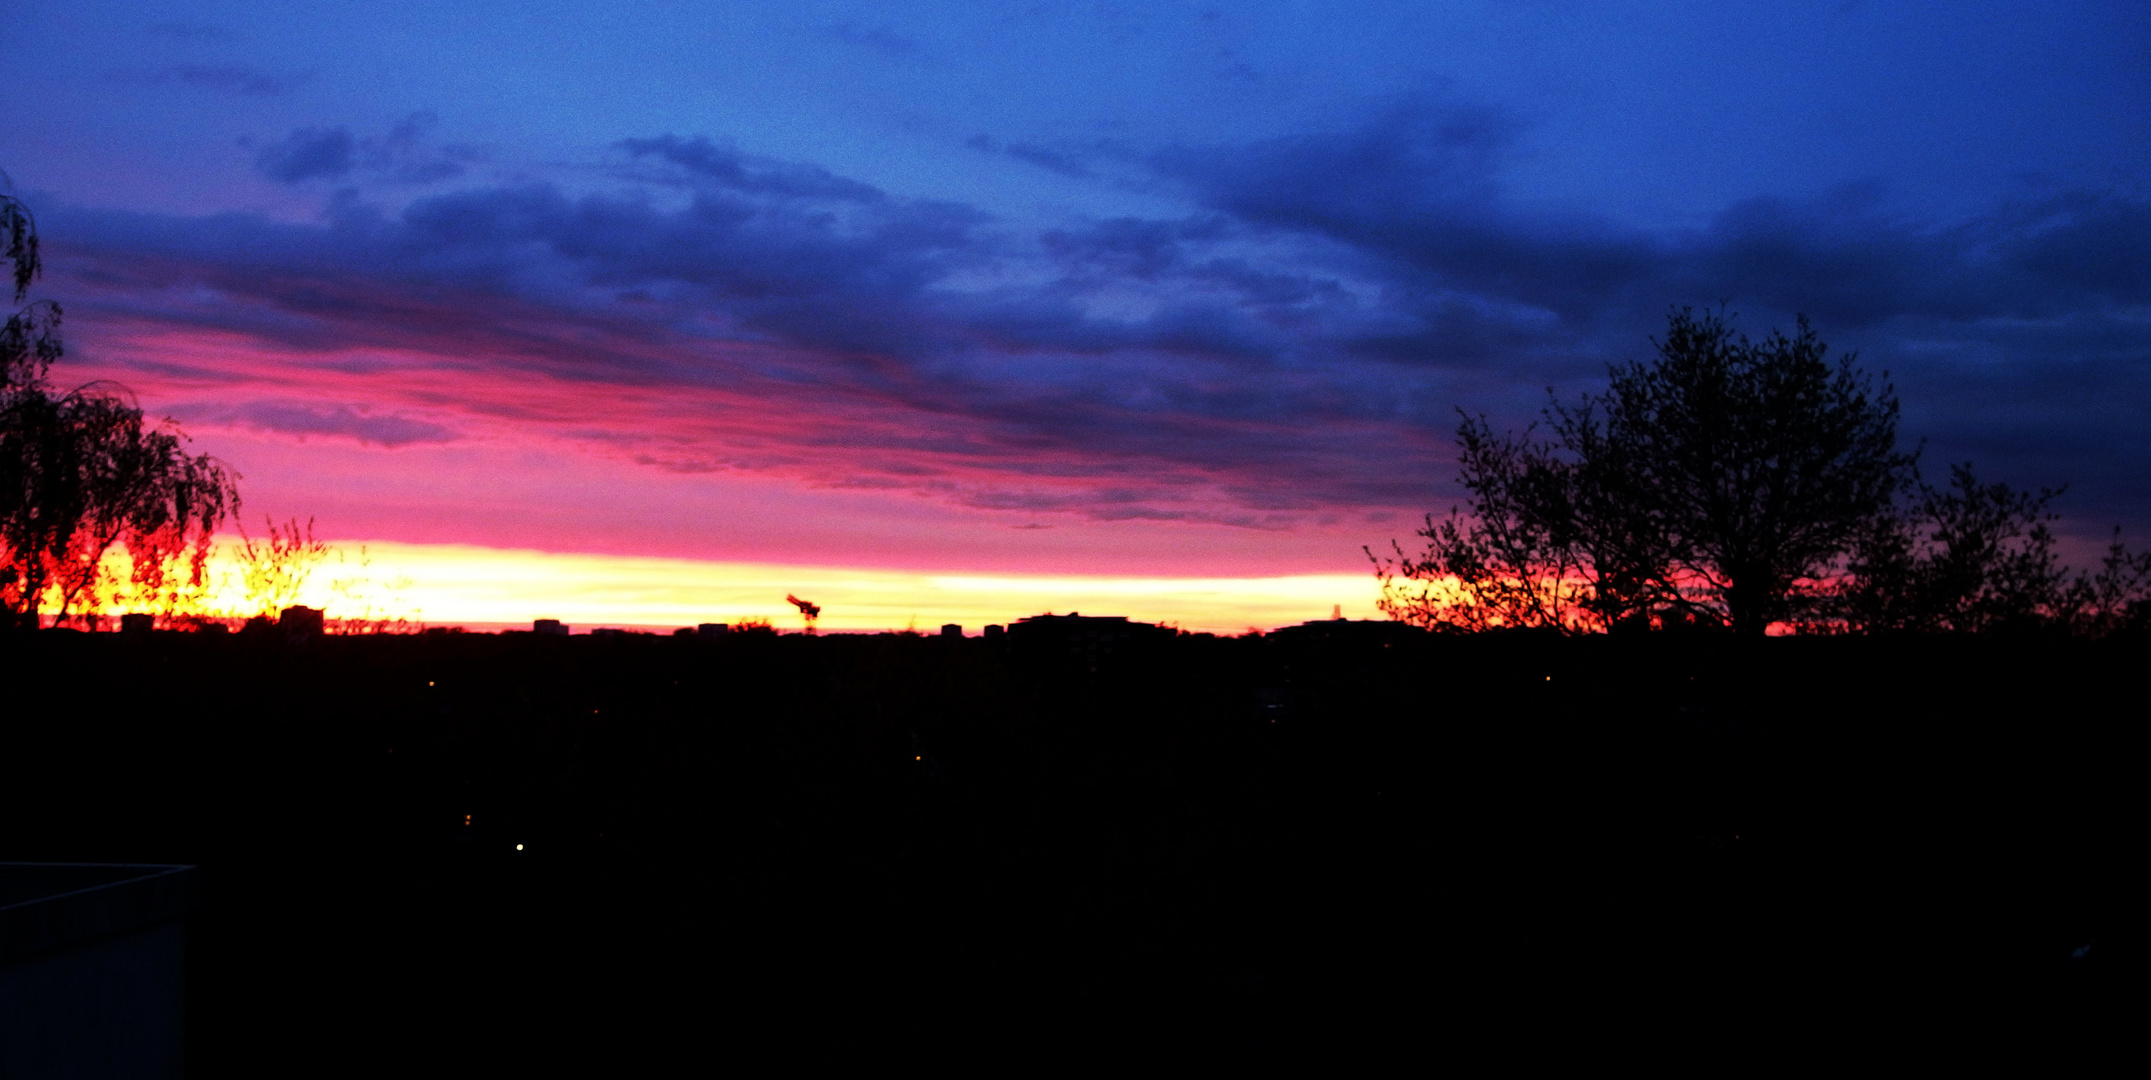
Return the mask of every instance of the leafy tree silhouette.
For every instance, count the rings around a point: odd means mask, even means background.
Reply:
[[[2060,632],[2087,637],[2151,628],[2151,553],[2130,553],[2116,529],[2097,570],[2076,571],[2060,562],[2050,506],[2062,490],[2021,491],[1979,481],[1969,463],[1952,466],[1946,487],[1921,481],[1915,459],[1894,446],[1899,406],[1887,384],[1877,390],[1849,353],[1834,363],[1803,316],[1796,334],[1750,342],[1717,314],[1675,309],[1655,363],[1612,367],[1606,394],[1547,405],[1542,424],[1506,435],[1466,413],[1458,431],[1459,469],[1470,504],[1418,530],[1428,547],[1416,557],[1392,541],[1393,560],[1369,552],[1391,617],[1436,629],[1547,628],[1568,632],[1701,624],[1756,636],[1778,622],[1809,632]]]
[[[1458,433],[1460,479],[1470,494],[1470,513],[1452,506],[1448,518],[1437,523],[1430,514],[1418,535],[1429,541],[1425,554],[1414,558],[1393,541],[1394,561],[1378,558],[1368,549],[1384,592],[1378,607],[1393,618],[1436,629],[1551,628],[1569,631],[1588,629],[1596,622],[1598,561],[1592,559],[1575,531],[1576,468],[1545,444],[1532,439],[1533,428],[1516,437],[1496,437],[1484,419],[1465,416]],[[1399,579],[1421,583],[1415,588],[1399,584]]]
[[[44,604],[54,603],[58,621],[96,610],[113,581],[104,557],[118,547],[128,552],[131,582],[149,592],[162,591],[175,572],[200,587],[215,530],[240,505],[234,474],[212,457],[186,455],[183,435],[168,421],[149,425],[125,388],[99,382],[58,393],[45,380],[51,364],[64,353],[59,334],[62,312],[57,303],[37,302],[16,310],[0,329],[0,621],[36,627]],[[0,193],[0,250],[11,263],[15,302],[22,303],[41,268],[35,220],[19,199]]]
[[[1368,551],[1384,589],[1383,609],[1394,617],[1434,627],[1540,626],[1575,631],[1698,621],[1754,636],[1792,615],[1909,479],[1915,458],[1896,449],[1897,402],[1889,385],[1877,390],[1848,353],[1834,363],[1803,315],[1792,337],[1774,331],[1760,343],[1735,332],[1720,313],[1673,310],[1655,362],[1612,366],[1607,391],[1569,405],[1554,399],[1544,412],[1551,439],[1495,434],[1484,418],[1465,417],[1458,434],[1461,480],[1471,495],[1469,512],[1453,508],[1447,521],[1426,520],[1424,554],[1385,560]]]
[[[1825,630],[1947,632],[2060,631],[2086,637],[2151,626],[2151,553],[2130,554],[2117,526],[2097,571],[2075,571],[2060,562],[2050,505],[2065,489],[2041,488],[2036,494],[1978,480],[1970,463],[1954,465],[1946,488],[1917,483],[1904,500],[1871,519],[1855,542],[1847,574],[1817,607],[1810,628]]]

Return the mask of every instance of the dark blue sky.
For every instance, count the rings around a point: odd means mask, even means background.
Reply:
[[[1931,473],[1958,459],[2015,484],[2070,484],[2064,526],[2087,537],[2120,522],[2151,543],[2151,9],[2139,3],[1567,3],[920,6],[845,4],[60,4],[15,3],[0,55],[11,86],[0,163],[40,215],[52,261],[43,294],[68,302],[75,371],[119,377],[246,473],[256,505],[322,516],[339,535],[651,554],[1111,572],[1293,573],[1338,570],[1456,496],[1448,445],[1457,407],[1525,423],[1545,396],[1595,388],[1608,362],[1644,357],[1669,305],[1727,302],[1757,335],[1806,312],[1826,340],[1893,376]]]

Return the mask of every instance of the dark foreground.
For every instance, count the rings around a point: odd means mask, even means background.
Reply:
[[[2091,1030],[2115,1018],[2139,948],[2145,643],[1535,638],[1255,641],[1183,638],[1091,673],[972,641],[884,637],[685,639],[450,635],[317,640],[46,634],[0,641],[0,859],[199,863],[204,905],[190,928],[189,1050],[196,1075],[303,1074],[451,1061],[722,1060],[750,1043],[791,1040],[797,1054],[881,1048],[937,1061],[1019,1031],[1045,1062],[1148,1025],[1199,1034],[1210,1056],[1393,1045],[1436,1059],[1475,1035],[1515,1024],[1553,1040],[1575,1020],[1640,1018],[1671,1032],[1788,1019],[1823,1029],[1895,1024],[1935,1009]]]

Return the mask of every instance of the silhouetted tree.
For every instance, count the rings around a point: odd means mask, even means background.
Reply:
[[[2151,623],[2151,553],[2130,554],[2116,529],[2098,571],[2075,571],[2060,562],[2050,524],[2059,517],[2048,508],[2063,490],[2016,491],[2003,483],[1981,484],[1969,463],[1954,465],[1946,489],[1919,483],[1903,502],[1889,507],[1868,522],[1856,540],[1846,574],[1816,610],[1816,629],[1863,631],[1981,632],[2039,630],[2098,636]]]
[[[1887,384],[1878,391],[1848,353],[1833,364],[1804,316],[1792,338],[1775,332],[1759,343],[1735,332],[1719,314],[1674,310],[1655,362],[1611,367],[1607,391],[1567,406],[1555,399],[1545,411],[1551,441],[1495,435],[1485,420],[1467,417],[1459,430],[1460,472],[1471,506],[1419,531],[1429,544],[1424,556],[1375,561],[1391,616],[1432,626],[1524,625],[1577,630],[1698,619],[1754,636],[1792,615],[1908,481],[1914,457],[1896,450],[1897,401]]]
[[[215,528],[239,503],[233,475],[213,458],[183,453],[183,436],[169,424],[148,425],[123,388],[93,383],[64,393],[52,391],[45,378],[51,363],[62,355],[59,306],[41,302],[17,310],[0,330],[0,507],[0,617],[36,626],[41,607],[50,600],[63,620],[77,607],[95,608],[106,579],[104,557],[118,545],[127,549],[133,582],[156,591],[174,571],[201,582]],[[11,265],[17,304],[41,270],[34,219],[17,199],[0,194],[0,245]]]
[[[1517,438],[1496,437],[1483,418],[1465,417],[1458,433],[1461,480],[1471,495],[1471,515],[1453,506],[1447,519],[1437,522],[1430,514],[1418,535],[1430,541],[1424,555],[1414,558],[1393,541],[1394,561],[1380,559],[1368,551],[1384,590],[1379,607],[1393,618],[1432,628],[1478,631],[1499,627],[1583,629],[1591,618],[1595,596],[1592,564],[1577,539],[1576,468],[1526,433]],[[1422,582],[1416,590],[1398,585],[1398,579]]]
[[[255,614],[273,617],[297,601],[313,572],[329,556],[328,544],[313,537],[314,520],[310,518],[302,527],[295,517],[280,525],[272,519],[265,519],[268,529],[266,538],[257,539],[240,527],[241,539],[236,554],[248,604]]]
[[[2083,571],[2072,581],[2062,617],[2067,631],[2082,636],[2103,636],[2124,631],[2140,634],[2151,630],[2151,552],[2130,553],[2121,538],[2121,529],[2116,525],[2097,571]]]
[[[42,300],[12,312],[0,330],[0,388],[10,392],[37,380],[49,365],[63,354],[58,332],[62,313],[59,305]],[[15,303],[25,301],[30,283],[40,274],[39,243],[33,218],[26,207],[10,195],[0,194],[0,255],[11,263]]]

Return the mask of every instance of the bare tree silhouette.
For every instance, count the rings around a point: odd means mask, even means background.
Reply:
[[[267,537],[256,539],[240,527],[241,541],[236,552],[240,573],[248,604],[254,614],[273,617],[286,607],[296,602],[315,569],[325,561],[329,553],[328,544],[313,537],[314,519],[310,518],[302,527],[294,516],[282,525],[267,519]]]

